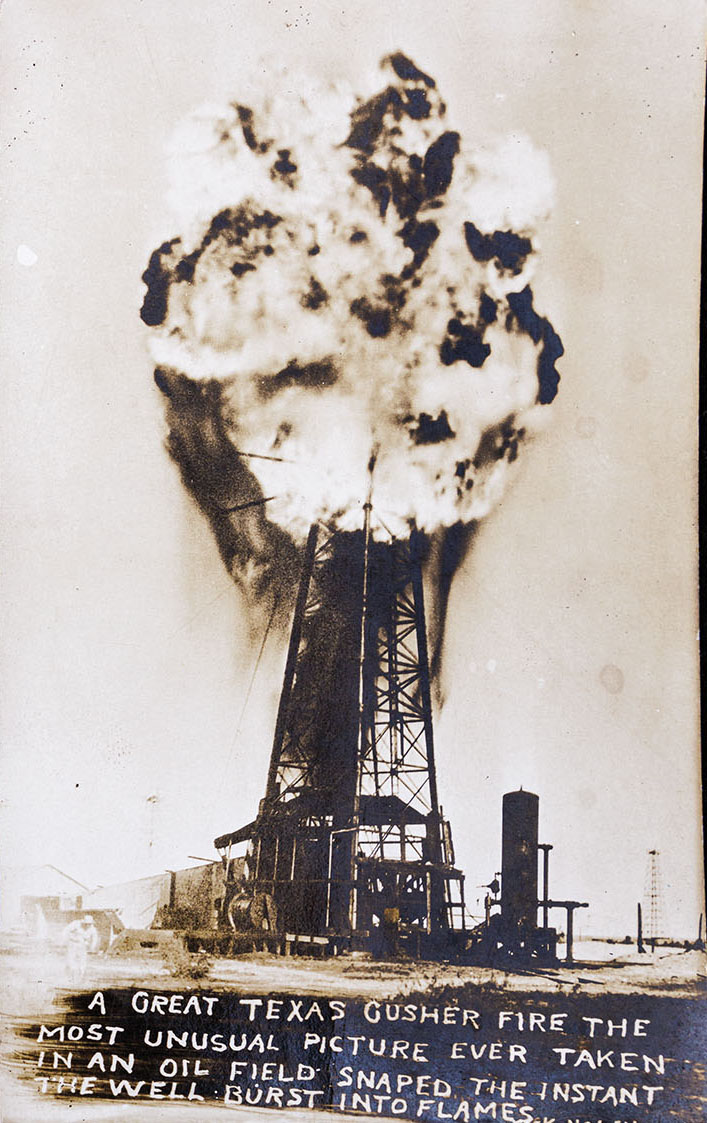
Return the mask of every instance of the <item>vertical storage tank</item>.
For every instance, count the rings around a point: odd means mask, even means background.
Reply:
[[[537,927],[538,888],[538,838],[539,796],[522,790],[504,794],[503,801],[501,910],[503,926],[507,938],[512,935],[521,936]]]

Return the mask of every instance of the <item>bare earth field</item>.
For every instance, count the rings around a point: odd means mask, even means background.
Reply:
[[[90,957],[83,980],[78,986],[70,986],[63,951],[25,942],[6,947],[0,956],[3,1032],[2,1123],[53,1123],[95,1121],[99,1123],[155,1123],[163,1117],[174,1123],[203,1123],[216,1112],[238,1111],[240,1119],[292,1120],[309,1123],[322,1119],[322,1111],[232,1108],[225,1104],[116,1102],[38,1095],[31,1084],[17,1080],[17,1063],[7,1063],[19,1046],[18,1027],[57,1020],[62,1001],[69,993],[128,988],[170,993],[267,995],[271,994],[386,1001],[411,995],[432,997],[464,988],[467,996],[496,994],[548,996],[649,995],[696,999],[707,996],[707,959],[702,951],[661,948],[640,956],[633,947],[592,941],[576,944],[574,966],[500,968],[425,962],[375,961],[364,955],[348,955],[333,959],[284,958],[262,952],[229,959],[213,958],[207,975],[197,981],[179,974],[165,953],[134,955],[101,954]],[[337,1112],[340,1121],[362,1117]]]

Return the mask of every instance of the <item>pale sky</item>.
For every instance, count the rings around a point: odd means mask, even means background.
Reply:
[[[456,2],[246,2],[5,0],[0,16],[4,37],[0,77],[3,202],[0,251],[3,299],[2,482],[2,857],[10,865],[50,862],[89,886],[137,877],[213,855],[212,838],[253,818],[263,792],[285,646],[271,639],[244,707],[261,633],[252,631],[209,534],[163,449],[164,425],[140,314],[142,273],[152,247],[171,235],[163,145],[180,119],[199,104],[243,97],[243,78],[263,52],[356,82],[384,53],[400,48],[436,79],[462,132],[480,144],[517,130],[548,151],[557,183],[557,206],[543,231],[534,302],[563,336],[562,383],[551,423],[519,459],[517,476],[502,506],[483,525],[453,587],[443,677],[446,702],[436,724],[439,789],[467,880],[470,907],[499,866],[501,795],[521,785],[540,794],[541,841],[552,842],[551,893],[590,902],[581,931],[631,932],[651,847],[660,851],[667,930],[695,936],[701,904],[696,611],[696,405],[703,52],[702,5],[696,2],[521,0],[479,5]]]

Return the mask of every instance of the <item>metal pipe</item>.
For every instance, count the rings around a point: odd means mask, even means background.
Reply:
[[[432,913],[433,909],[432,892],[432,875],[431,870],[427,869],[425,876],[426,898],[426,931],[428,935],[432,935]]]
[[[578,908],[588,908],[588,902],[570,901],[565,900],[557,901],[548,900],[547,904],[549,908],[565,908],[567,915],[566,956],[566,964],[572,964],[573,960],[573,921],[574,911]]]
[[[326,906],[325,915],[325,929],[328,930],[330,923],[331,889],[332,881],[333,849],[333,835],[358,832],[358,827],[349,827],[332,830],[329,835],[328,857],[327,880]]]
[[[362,764],[365,745],[365,674],[367,625],[368,621],[369,577],[370,526],[372,503],[372,476],[374,461],[370,465],[371,475],[367,502],[364,506],[364,545],[361,622],[359,636],[358,695],[358,723],[356,777],[353,799],[352,817],[354,825],[350,830],[358,834],[360,815],[360,800],[362,776]],[[349,866],[350,891],[349,904],[349,924],[352,931],[356,929],[357,917],[356,883],[357,861],[357,848],[355,838],[351,846]]]
[[[464,874],[461,874],[459,879],[460,893],[460,904],[461,926],[462,931],[466,931],[466,924],[465,885],[465,878]]]
[[[543,929],[549,928],[549,910],[548,906],[549,898],[549,851],[553,849],[553,844],[538,844],[538,850],[543,850],[543,891],[541,904],[543,909]]]
[[[273,883],[273,889],[277,880],[277,871],[279,852],[279,834],[277,834],[275,838],[275,844],[273,866],[273,873],[272,877]]]
[[[567,964],[573,964],[573,933],[574,907],[568,905],[567,910],[567,922],[566,945],[566,960]]]
[[[420,558],[421,546],[421,534],[415,528],[410,535],[410,568],[415,610],[415,620],[419,670],[420,690],[422,697],[429,783],[430,803],[436,820],[434,836],[435,846],[434,861],[441,861],[441,843],[432,718],[432,709],[424,600]]]
[[[289,709],[292,687],[294,680],[297,656],[300,644],[303,621],[316,550],[318,534],[318,528],[315,523],[310,529],[307,541],[303,566],[303,575],[300,585],[294,614],[283,683],[276,721],[266,790],[268,799],[277,796],[277,777]]]

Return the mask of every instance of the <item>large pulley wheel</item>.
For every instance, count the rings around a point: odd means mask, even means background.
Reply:
[[[229,925],[234,931],[239,932],[246,931],[250,928],[249,911],[251,900],[251,895],[243,891],[239,891],[233,895],[228,903],[226,910],[226,914]]]
[[[228,904],[226,912],[228,923],[234,931],[241,932],[253,930],[260,931],[277,931],[277,908],[273,897],[270,893],[258,892],[252,894],[245,890],[241,890],[234,894]]]

